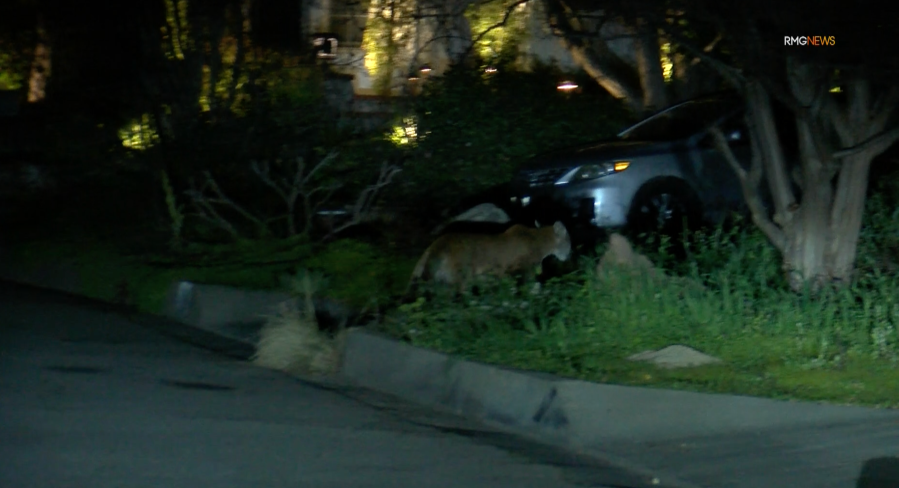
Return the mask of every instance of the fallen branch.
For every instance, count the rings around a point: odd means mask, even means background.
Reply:
[[[339,153],[332,151],[320,161],[307,173],[304,159],[300,157],[295,158],[296,167],[292,178],[283,177],[276,179],[272,177],[269,162],[251,162],[251,169],[265,185],[273,189],[283,199],[287,211],[286,216],[289,236],[297,235],[296,222],[296,203],[299,197],[303,195],[304,209],[306,216],[306,227],[302,230],[307,233],[310,229],[310,214],[314,214],[315,209],[311,202],[311,197],[318,192],[323,191],[329,192],[324,201],[341,185],[329,185],[321,187],[317,187],[307,191],[306,189],[313,176],[323,168],[330,164]]]
[[[203,173],[203,183],[199,187],[191,180],[190,190],[185,191],[195,211],[192,215],[200,218],[225,231],[236,240],[242,237],[237,227],[220,212],[221,208],[227,208],[256,225],[264,235],[272,235],[272,225],[287,220],[287,235],[308,234],[313,230],[314,219],[320,208],[330,200],[336,191],[344,186],[340,182],[326,183],[312,187],[312,180],[328,167],[337,157],[337,152],[331,152],[309,169],[302,157],[295,158],[290,173],[282,176],[273,173],[271,165],[267,162],[251,161],[250,166],[251,170],[265,186],[274,191],[284,202],[287,214],[272,216],[257,216],[227,196],[208,170]],[[325,239],[345,229],[365,221],[380,191],[389,184],[400,170],[398,166],[383,163],[376,182],[363,189],[352,208],[349,220],[338,227],[330,230]],[[296,221],[298,212],[302,213],[303,228],[299,229]],[[296,208],[299,200],[301,208]]]
[[[268,230],[265,223],[241,206],[225,195],[209,171],[204,171],[204,184],[198,189],[191,180],[191,188],[185,192],[197,210],[194,215],[215,225],[229,233],[235,239],[240,239],[240,235],[236,228],[216,210],[216,205],[232,209],[264,230]],[[207,196],[207,190],[212,191],[212,196]]]

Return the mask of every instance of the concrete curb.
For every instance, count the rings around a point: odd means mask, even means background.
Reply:
[[[258,332],[266,317],[277,314],[282,305],[296,304],[298,298],[286,292],[259,290],[248,290],[225,286],[200,284],[183,281],[171,284],[162,315],[173,320],[234,340],[244,342],[253,346],[258,342]],[[324,298],[315,298],[314,303],[319,320],[337,323],[351,320],[357,312],[335,301]]]
[[[363,330],[351,330],[348,335],[342,371],[349,380],[420,403],[448,408],[462,415],[559,439],[574,447],[596,447],[597,438],[607,442],[638,442],[661,441],[694,436],[707,436],[768,428],[775,429],[828,422],[844,422],[862,419],[899,417],[895,411],[855,407],[784,401],[753,397],[594,383],[476,363],[415,347]]]
[[[349,330],[342,365],[342,374],[355,383],[423,404],[440,407],[510,427],[526,428],[554,436],[569,421],[552,408],[557,392],[552,377],[542,377],[461,360],[436,352],[411,346],[374,333],[358,330]]]
[[[618,446],[653,443],[720,435],[752,434],[805,427],[812,428],[855,421],[896,420],[899,416],[896,411],[776,400],[753,397],[601,384],[565,379],[554,376],[481,364],[418,348],[364,330],[351,330],[348,336],[342,368],[343,377],[352,384],[392,394],[400,398],[435,408],[447,409],[456,414],[509,430],[521,435],[573,451],[588,454],[635,473],[651,485],[662,483],[666,486],[696,486],[666,472],[646,468],[644,464],[614,454]]]
[[[0,249],[0,279],[11,282],[23,284],[41,288],[45,288],[77,295],[84,295],[83,282],[75,267],[61,262],[52,261],[28,266],[15,262],[6,249]]]
[[[254,345],[258,338],[258,330],[265,316],[276,314],[280,305],[295,302],[295,298],[284,292],[245,290],[216,285],[205,285],[182,281],[171,284],[162,315],[173,320],[232,339]]]
[[[782,401],[759,398],[598,384],[477,363],[415,347],[366,330],[350,329],[343,352],[341,378],[351,385],[387,393],[408,401],[458,414],[536,441],[588,455],[635,474],[646,486],[697,487],[661,470],[646,468],[647,464],[615,455],[618,446],[645,444],[706,436],[750,434],[855,421],[899,419],[897,411]],[[228,287],[181,282],[172,284],[163,315],[211,337],[219,337],[245,351],[254,349],[256,336],[265,316],[275,312],[280,304],[295,299],[286,293],[242,290]],[[78,294],[78,277],[66,272],[66,266],[54,264],[31,273],[12,274],[0,268],[1,279]],[[333,315],[351,313],[332,303],[320,300],[319,305]],[[186,331],[174,335],[192,335]]]

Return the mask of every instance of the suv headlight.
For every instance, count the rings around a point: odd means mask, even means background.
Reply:
[[[556,181],[555,185],[563,185],[565,184],[599,178],[607,175],[626,170],[630,166],[630,161],[615,161],[602,163],[586,164],[578,167],[566,173],[563,177]]]

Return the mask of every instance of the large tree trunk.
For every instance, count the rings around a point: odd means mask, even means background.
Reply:
[[[859,154],[845,158],[842,170],[839,174],[831,218],[832,228],[828,251],[832,265],[831,273],[834,279],[844,282],[849,282],[854,274],[858,240],[862,224],[864,206],[871,163],[874,157],[866,154]]]
[[[784,227],[786,239],[783,254],[783,267],[790,285],[795,291],[808,284],[815,291],[829,279],[829,272],[827,245],[831,237],[831,211],[833,204],[833,192],[831,182],[820,159],[815,153],[811,140],[813,136],[807,124],[800,122],[800,144],[803,188],[801,204],[790,220],[790,224]]]
[[[848,284],[853,278],[871,160],[899,138],[899,128],[884,130],[899,101],[899,88],[894,87],[877,100],[872,100],[869,83],[863,78],[848,80],[848,100],[845,107],[838,105],[827,93],[829,88],[825,70],[817,70],[791,62],[787,71],[792,94],[781,93],[795,109],[799,139],[801,200],[797,204],[790,182],[788,169],[778,137],[767,88],[758,80],[747,80],[744,86],[748,109],[747,120],[753,142],[753,168],[748,172],[740,168],[719,130],[714,132],[717,144],[739,176],[755,223],[782,253],[784,270],[790,287],[796,292],[807,288],[817,292],[827,284]],[[763,167],[773,197],[774,217],[772,222],[759,204],[758,188],[754,186]],[[839,145],[845,148],[834,153],[828,135],[834,132],[838,135]]]

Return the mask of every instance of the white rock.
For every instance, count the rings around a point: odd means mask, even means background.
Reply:
[[[686,346],[680,345],[672,345],[656,351],[646,351],[629,356],[627,359],[633,361],[647,361],[666,369],[701,366],[701,365],[722,363],[721,359],[706,354]]]

